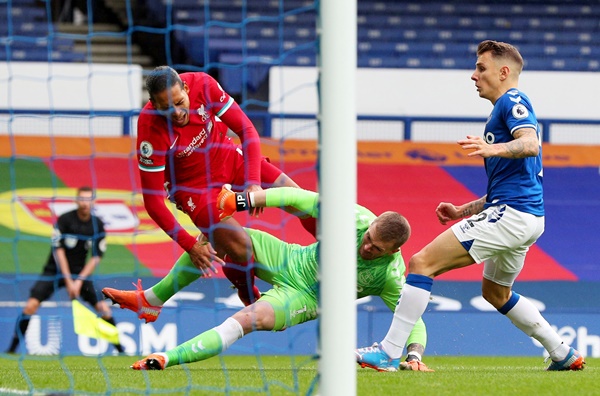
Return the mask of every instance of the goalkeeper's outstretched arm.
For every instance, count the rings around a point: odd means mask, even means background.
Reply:
[[[300,213],[298,215],[307,214],[314,218],[318,217],[318,193],[298,188],[286,187],[281,187],[247,193],[245,192],[235,192],[231,190],[231,186],[226,184],[223,187],[217,199],[217,203],[220,219],[232,216],[237,211],[246,211],[251,208],[270,207],[293,207]]]

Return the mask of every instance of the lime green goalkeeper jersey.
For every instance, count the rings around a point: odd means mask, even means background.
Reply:
[[[276,267],[269,271],[260,271],[262,260],[258,260],[257,276],[266,281],[273,284],[284,282],[292,284],[297,288],[316,292],[318,268],[318,242],[307,246],[292,244],[282,250],[273,248],[270,235],[264,235],[249,229],[253,242],[256,259],[263,258],[264,263],[273,261]],[[358,249],[369,226],[376,217],[372,212],[357,204],[355,209],[357,233],[357,297],[374,296],[380,296],[390,310],[394,310],[404,281],[405,265],[400,251],[390,255],[371,260],[365,260],[358,253]],[[318,217],[318,194],[313,192],[294,188],[275,188],[267,191],[267,207],[290,206],[314,217]],[[274,257],[266,258],[274,255],[279,257]]]
[[[257,230],[247,229],[252,240],[256,262],[256,275],[278,288],[292,288],[295,292],[299,291],[314,296],[316,305],[318,286],[318,242],[308,246],[286,243],[266,233]],[[404,282],[405,265],[400,252],[372,260],[363,260],[358,253],[358,249],[369,226],[376,217],[372,212],[357,204],[356,209],[357,245],[357,297],[379,296],[390,310],[394,311]],[[275,188],[267,190],[267,207],[279,207],[290,206],[313,217],[318,217],[318,193],[294,188]],[[426,344],[426,335],[424,323],[420,319],[414,329],[420,335],[411,341]],[[316,315],[309,312],[308,321]]]

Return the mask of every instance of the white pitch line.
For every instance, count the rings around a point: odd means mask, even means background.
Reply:
[[[28,391],[15,389],[7,388],[0,388],[0,394],[5,395],[34,395],[39,396],[46,395],[43,393],[33,393],[33,394]]]

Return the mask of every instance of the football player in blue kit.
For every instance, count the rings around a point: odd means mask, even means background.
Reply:
[[[358,349],[356,353],[358,364],[379,368],[400,357],[411,329],[424,312],[429,302],[434,278],[445,272],[483,262],[482,296],[524,333],[540,342],[546,350],[551,361],[547,371],[582,370],[586,360],[577,350],[566,344],[530,301],[512,290],[512,285],[522,269],[528,249],[544,232],[544,218],[542,150],[537,119],[528,97],[518,89],[518,79],[523,67],[523,59],[517,49],[510,44],[488,40],[480,43],[477,50],[477,63],[472,78],[480,97],[489,100],[494,107],[485,127],[484,136],[469,136],[457,142],[472,156],[483,157],[488,180],[487,195],[459,206],[443,202],[438,205],[436,213],[441,224],[460,219],[410,259],[408,276],[394,313],[393,321],[384,340],[377,345]]]

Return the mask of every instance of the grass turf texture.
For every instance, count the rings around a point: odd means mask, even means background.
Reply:
[[[0,393],[4,394],[28,392],[34,394],[104,394],[133,395],[137,394],[202,395],[226,394],[231,395],[302,395],[307,394],[317,373],[318,362],[308,357],[270,356],[226,356],[192,364],[172,367],[164,371],[139,372],[129,369],[129,365],[136,361],[136,357],[44,357],[9,355],[0,355]],[[580,394],[585,395],[600,394],[597,383],[600,379],[599,359],[588,359],[587,368],[580,372],[545,372],[541,357],[427,357],[426,362],[436,371],[432,373],[407,372],[381,373],[368,369],[357,368],[357,395],[380,395],[406,393],[412,395],[502,395],[537,394],[551,395]]]

